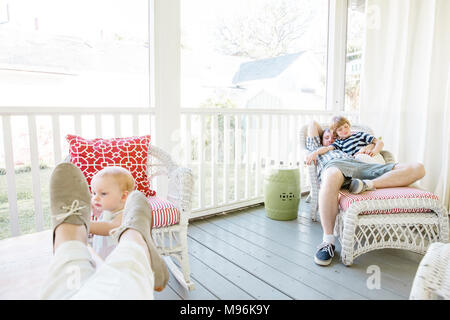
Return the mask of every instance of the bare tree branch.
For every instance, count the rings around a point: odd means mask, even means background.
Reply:
[[[268,1],[262,9],[256,11],[251,15],[239,15],[227,20],[222,20],[217,28],[218,46],[219,51],[225,54],[239,56],[245,56],[251,58],[264,58],[277,56],[288,53],[288,50],[297,50],[301,45],[301,40],[312,20],[313,14],[308,1],[296,0],[284,0],[280,1]]]

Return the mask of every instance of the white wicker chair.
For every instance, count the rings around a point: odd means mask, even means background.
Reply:
[[[187,238],[188,224],[191,211],[193,188],[193,175],[190,169],[178,166],[172,159],[170,155],[161,149],[155,146],[150,146],[149,169],[149,176],[152,179],[157,176],[168,176],[168,191],[167,200],[176,205],[180,213],[180,219],[179,223],[167,227],[153,228],[153,238],[162,256],[167,256],[166,261],[168,266],[175,278],[189,290],[194,290],[194,284],[190,279],[190,272],[188,255]],[[181,268],[176,265],[171,258],[175,258]]]
[[[308,177],[311,185],[311,189],[309,197],[308,202],[310,202],[309,212],[310,216],[313,221],[318,221],[317,217],[318,207],[318,195],[320,186],[316,172],[317,172],[316,166],[312,164],[312,165],[307,166]],[[306,148],[306,138],[308,135],[308,125],[303,125],[300,131],[300,149],[306,154],[310,152]],[[393,155],[388,151],[384,150],[380,152],[385,160],[386,163],[391,163],[395,162]],[[363,131],[368,133],[373,134],[373,130],[366,126],[352,124],[352,130]],[[329,124],[322,123],[319,125],[323,128],[329,127]]]
[[[432,243],[428,249],[424,257],[421,261],[414,279],[414,280],[410,294],[410,300],[426,300],[443,299],[450,300],[450,244],[438,243]]]
[[[335,232],[342,246],[341,255],[342,262],[346,265],[351,265],[354,259],[360,255],[376,249],[389,248],[404,249],[423,254],[425,253],[430,243],[439,241],[448,242],[448,216],[446,210],[439,201],[431,199],[390,199],[388,200],[367,200],[354,203],[345,211],[340,210],[336,220]],[[308,165],[308,173],[311,185],[310,200],[310,215],[313,221],[317,221],[319,184],[316,172],[316,165]],[[421,205],[433,211],[428,213],[406,213],[361,215],[359,214],[370,209],[381,210],[386,210],[398,208],[407,209],[414,209]],[[301,147],[306,151],[306,141],[308,125],[304,125],[301,129],[300,139]],[[372,130],[365,126],[352,124],[352,129],[373,134]],[[395,162],[391,153],[387,151],[380,152],[387,163]],[[327,125],[321,124],[323,129]]]
[[[158,147],[152,145],[149,147],[148,168],[148,175],[152,180],[157,176],[167,176],[168,180],[168,191],[167,200],[174,204],[180,212],[180,221],[176,224],[152,229],[152,237],[161,255],[164,256],[168,267],[176,279],[185,287],[189,290],[195,289],[194,283],[190,279],[190,271],[188,254],[187,237],[188,223],[190,218],[193,188],[193,176],[191,170],[177,165],[169,154]],[[63,161],[70,162],[70,155]],[[175,258],[176,263],[170,258]]]

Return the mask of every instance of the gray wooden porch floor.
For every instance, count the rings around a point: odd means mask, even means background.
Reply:
[[[317,266],[313,260],[317,245],[322,241],[322,234],[320,223],[311,221],[303,216],[291,221],[277,221],[267,218],[263,206],[192,222],[189,228],[189,246],[191,271],[196,290],[188,292],[170,278],[169,288],[156,296],[160,299],[408,299],[410,290],[417,268],[422,256],[414,253],[391,249],[377,250],[357,258],[351,267],[344,266],[340,261],[340,245],[337,243],[337,253],[331,265],[327,267]],[[367,281],[374,274],[368,266],[377,266],[380,271],[380,289],[368,289]]]
[[[267,218],[263,206],[258,206],[241,211],[190,222],[188,236],[189,254],[192,278],[196,286],[195,290],[188,292],[171,275],[168,287],[162,292],[155,294],[155,299],[186,299],[190,300],[205,299],[266,299],[270,300],[283,299],[407,299],[417,268],[422,256],[410,252],[388,249],[374,251],[357,258],[351,267],[344,266],[339,260],[340,245],[337,243],[337,253],[331,265],[327,267],[317,266],[313,260],[313,256],[322,238],[320,223],[310,221],[303,212],[307,205],[303,200],[298,219],[289,221],[277,221]],[[38,287],[51,257],[51,249],[36,242],[28,246],[37,246],[19,254],[12,246],[14,238],[0,241],[0,253],[3,257],[0,264],[0,299],[36,298]],[[366,282],[373,274],[368,272],[369,266],[377,266],[381,272],[380,289],[369,289]],[[15,251],[15,262],[3,263],[7,257],[13,257],[6,250]],[[35,274],[29,271],[30,264],[34,266]]]

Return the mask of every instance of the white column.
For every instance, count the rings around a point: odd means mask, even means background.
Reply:
[[[154,92],[154,100],[151,101],[155,108],[155,137],[152,137],[152,142],[171,154],[176,162],[180,163],[180,156],[176,150],[179,150],[180,136],[180,35],[180,0],[151,0],[149,5],[150,19],[150,45],[153,49],[154,56],[150,56],[151,63],[150,67],[153,80],[151,91]],[[158,195],[164,197],[167,193],[167,181],[162,178],[158,178]]]
[[[327,93],[326,110],[343,111],[345,106],[345,79],[346,57],[347,20],[347,0],[329,0],[329,21],[328,54],[328,59],[327,66],[328,70],[327,83]]]

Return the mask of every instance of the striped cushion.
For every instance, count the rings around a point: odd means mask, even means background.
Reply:
[[[152,227],[155,228],[165,227],[179,223],[180,215],[179,211],[176,206],[167,200],[159,198],[155,196],[153,197],[149,197],[148,201],[153,212]],[[101,212],[95,212],[94,207],[91,216],[92,221],[97,221],[100,216]]]
[[[422,213],[433,211],[425,206],[427,205],[419,200],[424,199],[440,200],[437,196],[430,192],[414,188],[406,187],[398,187],[396,188],[389,188],[379,189],[372,191],[367,191],[360,194],[352,194],[345,190],[341,190],[339,193],[339,206],[341,210],[346,211],[352,204],[360,201],[371,200],[405,199],[413,199],[417,202],[417,207],[413,209],[399,208],[395,208],[384,210],[374,210],[361,212],[360,215],[369,214],[379,214],[402,213]]]
[[[176,206],[167,200],[159,198],[155,196],[156,197],[149,197],[148,200],[153,212],[153,228],[157,228],[170,226],[178,223],[180,219],[180,213]]]

